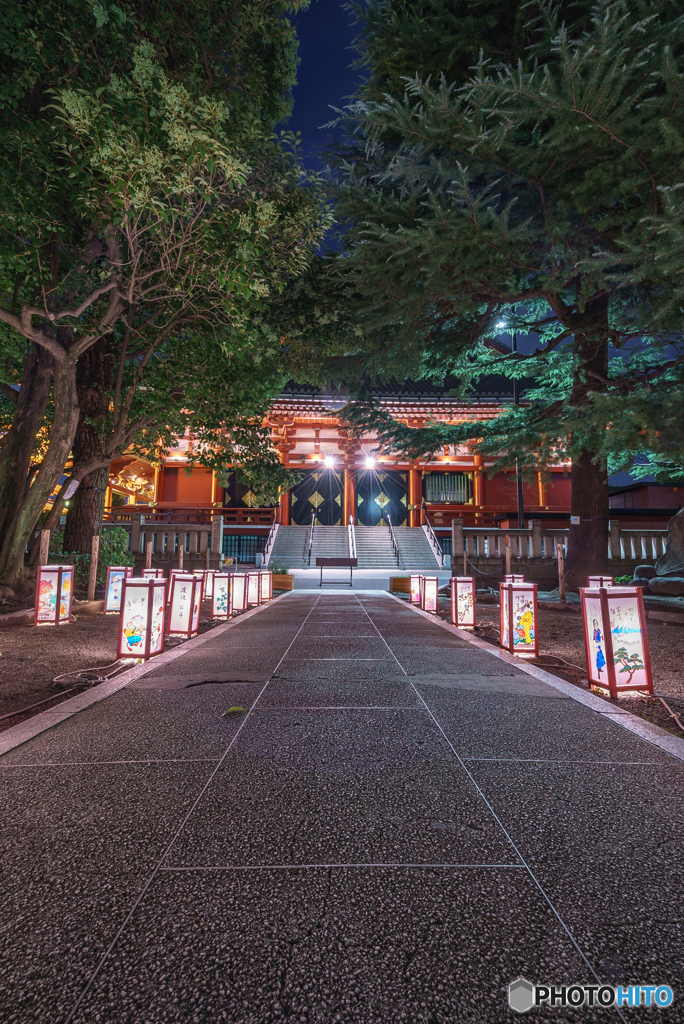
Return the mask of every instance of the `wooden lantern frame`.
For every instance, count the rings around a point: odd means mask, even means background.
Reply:
[[[596,575],[588,575],[587,580],[586,589],[606,587],[614,587],[614,576]]]
[[[133,566],[109,566],[107,569],[107,574],[105,586],[105,593],[103,610],[104,614],[119,614],[121,607],[121,602],[123,599],[123,581],[133,576]],[[113,573],[122,573],[121,580],[121,592],[118,607],[110,607],[108,602],[110,589],[110,581]]]
[[[164,573],[163,569],[159,568],[148,568],[142,570],[142,578],[147,579],[164,579]]]
[[[409,600],[410,604],[414,604],[421,605],[422,601],[421,598],[422,590],[421,581],[423,577],[421,573],[411,573],[409,579]]]
[[[500,647],[517,657],[530,658],[538,656],[538,617],[537,584],[529,583],[500,583]],[[534,641],[533,645],[527,645],[520,647],[515,645],[514,627],[513,602],[516,592],[532,597]]]
[[[248,607],[248,583],[249,573],[232,573],[233,580],[231,582],[231,599],[232,613],[234,614],[239,611],[245,611]]]
[[[213,569],[203,569],[204,579],[204,598],[208,600],[213,600],[213,582],[215,576],[219,570]]]
[[[258,571],[247,573],[247,606],[260,606],[262,602],[262,583],[261,572],[257,570]]]
[[[67,565],[47,565],[38,567],[38,573],[36,583],[36,595],[34,613],[34,626],[69,624],[71,620],[75,570],[73,566]],[[57,586],[55,596],[55,605],[54,612],[46,613],[46,609],[41,606],[40,594],[43,577],[47,580],[49,573],[53,580],[56,572]],[[66,609],[65,614],[61,614],[65,578],[70,580],[68,589]]]
[[[212,618],[216,620],[230,619],[233,613],[233,589],[232,582],[233,574],[226,572],[215,572],[213,577],[212,602]],[[226,609],[217,609],[219,595],[225,591],[226,595]]]
[[[171,577],[168,593],[166,635],[173,636],[179,636],[189,639],[197,634],[198,630],[202,595],[202,580],[192,573],[182,575],[176,574]],[[173,620],[176,614],[174,603],[180,599],[179,595],[183,586],[190,587],[189,605],[190,609],[187,626],[183,627],[177,624],[173,625]]]
[[[592,685],[609,691],[611,698],[616,699],[621,692],[643,692],[653,695],[653,684],[643,592],[641,587],[613,586],[596,588],[580,588],[581,608],[588,682]],[[617,680],[620,673],[616,673],[616,653],[614,647],[610,616],[611,604],[625,598],[635,600],[638,619],[643,660],[641,666],[646,677],[644,682],[637,684],[628,683],[622,684]],[[595,615],[597,608],[597,600],[601,618],[601,634],[605,648],[605,661],[606,679],[601,679],[600,673],[604,666],[598,669],[590,649],[589,636],[589,615]],[[629,667],[623,667],[623,671],[629,671]],[[592,600],[592,608],[588,606]]]
[[[272,600],[273,594],[273,574],[272,570],[265,569],[267,570],[260,570],[261,580],[261,597],[262,603]]]
[[[451,590],[451,618],[452,624],[460,628],[470,629],[474,629],[476,625],[476,581],[474,577],[452,577],[450,582]],[[458,601],[462,593],[468,593],[472,595],[472,604],[466,617],[468,621],[460,621],[458,617]]]
[[[421,609],[431,614],[437,614],[439,597],[439,578],[435,576],[421,576],[422,583],[421,590]],[[427,608],[428,600],[428,588],[431,592],[434,586],[434,608]]]
[[[506,574],[504,577],[504,584],[518,584],[526,582],[523,574]]]
[[[164,630],[166,587],[166,580],[162,577],[135,578],[125,577],[122,584],[122,594],[117,643],[117,659],[143,661],[163,652],[164,646]],[[141,596],[146,596],[146,607],[141,616],[144,620],[144,642],[141,650],[131,650],[125,637],[135,634],[127,634],[126,629],[132,629],[131,609],[127,608],[127,599],[136,593]]]

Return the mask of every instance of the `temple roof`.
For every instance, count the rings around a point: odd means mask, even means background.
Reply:
[[[464,401],[450,394],[458,388],[460,382],[455,377],[447,376],[442,384],[437,384],[432,381],[406,379],[401,381],[393,377],[366,382],[365,390],[368,395],[375,398],[419,400],[435,400],[448,401],[451,397],[456,402]],[[283,399],[306,398],[329,399],[337,405],[354,399],[345,385],[332,385],[326,388],[289,381],[279,396]],[[503,401],[513,401],[513,382],[500,374],[482,378],[468,390],[472,399]]]

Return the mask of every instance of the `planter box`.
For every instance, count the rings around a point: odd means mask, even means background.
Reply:
[[[410,593],[410,577],[390,577],[389,584],[390,593]]]
[[[273,590],[290,591],[294,589],[294,576],[287,574],[273,574],[272,580],[273,586]]]

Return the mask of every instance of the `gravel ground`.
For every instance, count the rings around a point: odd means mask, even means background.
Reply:
[[[579,611],[564,611],[539,607],[540,658],[536,664],[548,671],[584,689],[590,688],[586,680],[586,669],[582,622]],[[664,696],[671,709],[684,721],[684,674],[681,667],[684,660],[684,625],[676,623],[664,623],[651,620],[647,623],[649,644],[655,691]],[[684,731],[680,730],[658,697],[623,695],[616,701],[607,700],[626,709],[680,737],[684,737]],[[498,646],[499,634],[499,607],[478,603],[478,636]],[[440,615],[448,621],[450,613],[448,605],[440,601]],[[559,658],[570,664],[559,664]]]

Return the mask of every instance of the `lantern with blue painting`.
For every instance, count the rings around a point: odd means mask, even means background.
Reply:
[[[595,575],[587,576],[587,588],[591,588],[612,587],[614,584],[614,577],[610,576]]]
[[[591,685],[608,691],[613,699],[625,691],[641,691],[652,695],[653,687],[643,595],[641,587],[604,587],[580,588],[581,605],[588,679]]]
[[[537,585],[528,583],[500,583],[500,647],[519,657],[529,658],[538,656],[538,630]]]
[[[202,579],[195,575],[189,574],[174,574],[170,581],[166,631],[168,635],[189,638],[197,634],[199,623],[201,601]]]
[[[410,577],[409,597],[410,603],[420,605],[421,603],[421,581],[422,577],[421,574],[411,574]]]
[[[463,628],[473,629],[476,624],[476,611],[475,600],[476,582],[473,577],[451,577],[451,620],[453,625]]]
[[[212,618],[215,620],[230,619],[233,611],[232,590],[232,585],[233,574],[227,573],[215,572],[213,576],[212,595]]]
[[[164,641],[164,626],[166,583],[165,578],[139,578],[123,577],[118,636],[117,658],[137,662],[146,660],[163,651]]]
[[[425,611],[436,614],[438,607],[438,598],[439,582],[437,577],[426,577],[422,577],[421,594],[421,608]]]
[[[121,566],[109,566],[107,570],[107,575],[105,588],[104,611],[105,614],[120,613],[124,580],[132,576],[133,571],[133,567]]]
[[[39,566],[36,587],[36,596],[34,618],[34,624],[38,626],[67,624],[71,618],[74,578],[74,567],[69,565]]]

